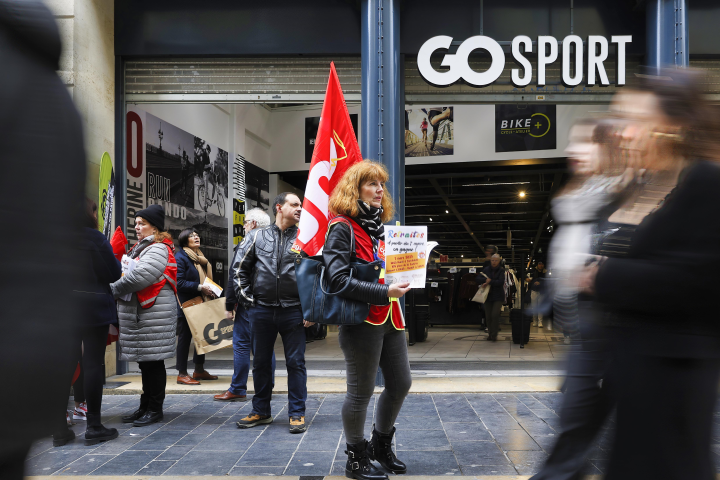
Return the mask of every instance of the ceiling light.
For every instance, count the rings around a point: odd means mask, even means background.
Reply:
[[[465,255],[461,254],[461,258],[464,258],[464,256]]]
[[[447,215],[449,212],[448,210],[445,211]]]
[[[519,194],[520,197],[523,198],[524,198],[526,194],[525,193],[524,191],[520,191]]]
[[[432,222],[432,218],[428,218],[430,219],[428,220]]]

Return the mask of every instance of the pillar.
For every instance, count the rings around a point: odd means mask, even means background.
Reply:
[[[646,63],[652,69],[658,69],[662,67],[689,67],[688,39],[687,4],[686,0],[648,0],[647,5],[647,54]]]

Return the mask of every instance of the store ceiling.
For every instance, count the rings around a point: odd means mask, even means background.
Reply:
[[[406,166],[405,183],[405,224],[410,225],[428,225],[429,239],[440,244],[434,252],[454,257],[473,258],[485,256],[481,247],[490,244],[498,246],[500,253],[511,266],[517,267],[532,254],[534,259],[545,259],[551,234],[547,228],[553,224],[547,213],[551,196],[567,176],[565,158],[553,159],[512,161],[517,165],[509,165],[505,162],[442,163]],[[280,174],[285,181],[304,191],[307,177],[307,172],[285,172]],[[511,233],[511,242],[508,248],[508,227]]]

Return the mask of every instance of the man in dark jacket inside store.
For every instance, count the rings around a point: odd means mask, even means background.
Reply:
[[[484,307],[489,335],[487,340],[496,341],[499,328],[499,320],[501,308],[505,300],[504,286],[505,280],[505,269],[501,264],[501,257],[497,254],[492,254],[490,261],[490,265],[484,268],[477,280],[478,285],[484,285],[484,288],[490,288]]]
[[[279,333],[282,339],[288,376],[288,409],[291,433],[301,433],[306,430],[305,417],[305,406],[307,394],[307,377],[305,365],[305,335],[304,328],[313,325],[303,319],[294,266],[296,255],[291,249],[297,237],[298,229],[296,225],[299,221],[302,208],[300,199],[293,193],[281,193],[274,200],[275,223],[268,227],[254,230],[239,247],[232,266],[237,272],[233,283],[238,301],[246,308],[254,337],[253,379],[255,392],[252,411],[249,415],[237,422],[238,428],[248,428],[273,422],[270,403],[273,389],[272,368],[272,356],[274,344]]]

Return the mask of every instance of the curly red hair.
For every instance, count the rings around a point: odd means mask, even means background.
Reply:
[[[359,214],[359,209],[357,201],[360,197],[360,189],[362,185],[369,181],[377,180],[385,184],[389,179],[389,175],[385,167],[380,163],[369,160],[364,160],[349,168],[340,180],[333,192],[329,201],[329,211],[337,215],[341,214],[356,218]],[[381,202],[383,212],[380,218],[383,223],[388,222],[393,216],[394,212],[394,208],[392,200],[386,189]]]

